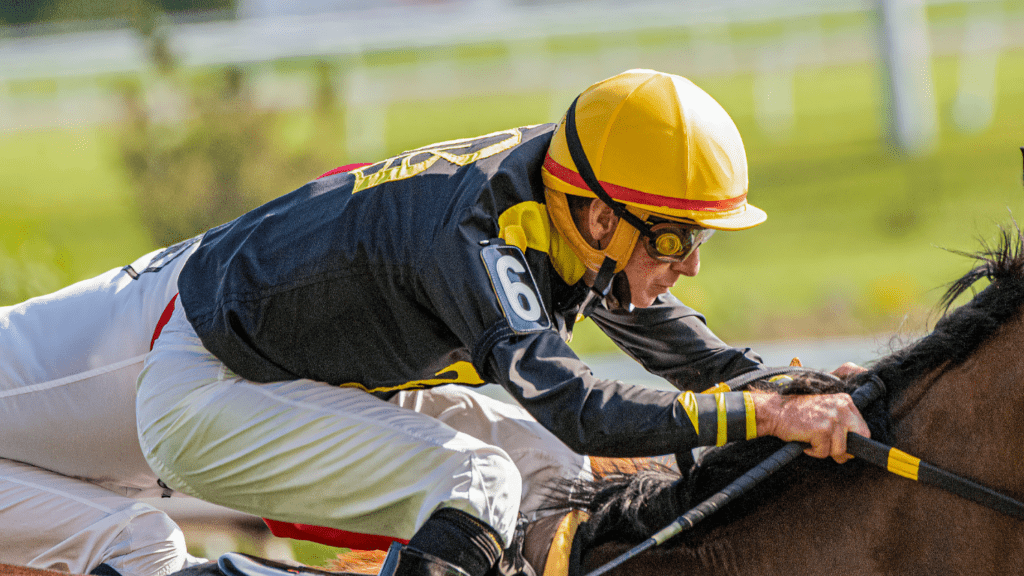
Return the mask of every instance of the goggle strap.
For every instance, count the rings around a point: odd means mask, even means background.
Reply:
[[[577,130],[575,120],[575,110],[579,97],[577,97],[570,106],[566,115],[566,128],[565,132],[568,150],[579,174],[587,185],[605,204],[609,206],[618,217],[624,220],[638,230],[645,236],[653,240],[654,238],[649,226],[646,222],[630,212],[622,205],[611,198],[603,188],[595,175],[583,149]]]

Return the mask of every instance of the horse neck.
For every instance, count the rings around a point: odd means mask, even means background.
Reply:
[[[1024,356],[1019,353],[1020,343],[1024,341],[1024,317],[1020,313],[1006,323],[964,363],[945,371],[939,369],[918,380],[894,401],[892,409],[896,446],[924,460],[1020,497],[1024,496],[1024,439],[1024,393],[1020,390],[1024,379]]]

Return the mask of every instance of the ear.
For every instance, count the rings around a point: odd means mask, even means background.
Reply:
[[[596,248],[602,249],[610,238],[615,229],[619,219],[612,209],[600,199],[594,198],[589,205],[586,221],[588,226],[588,231],[590,236],[597,244]]]

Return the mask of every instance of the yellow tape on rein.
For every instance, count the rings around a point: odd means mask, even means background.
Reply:
[[[887,464],[887,470],[897,475],[917,481],[919,472],[920,463],[920,459],[912,456],[902,451],[892,447],[889,452],[889,456]]]

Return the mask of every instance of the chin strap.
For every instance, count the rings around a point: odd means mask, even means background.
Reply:
[[[631,301],[631,289],[627,275],[621,271],[613,277],[611,289],[605,300],[605,306],[610,310],[620,310],[628,312],[632,312],[635,308]]]
[[[615,275],[616,261],[610,258],[606,257],[589,291],[580,308],[580,314],[584,317],[589,317],[597,305],[605,300],[612,288],[612,281]]]

